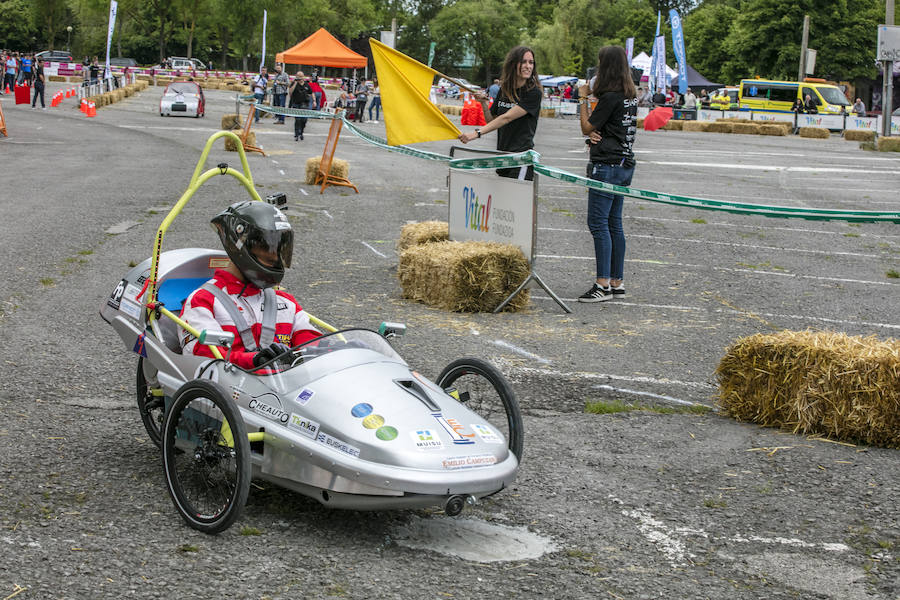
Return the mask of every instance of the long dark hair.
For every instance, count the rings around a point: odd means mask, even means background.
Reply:
[[[606,92],[622,92],[627,99],[634,99],[637,95],[630,68],[628,64],[626,52],[621,46],[605,46],[599,50],[598,59],[592,93],[596,98]]]
[[[519,65],[524,59],[525,54],[530,52],[534,58],[535,54],[531,48],[524,46],[516,46],[509,51],[504,61],[501,76],[501,89],[506,97],[517,103],[519,99],[516,91],[516,87]],[[531,76],[525,83],[524,87],[529,90],[540,85],[537,75],[537,68],[536,63]]]

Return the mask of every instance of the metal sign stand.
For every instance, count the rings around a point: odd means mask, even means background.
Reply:
[[[534,266],[536,261],[537,223],[538,175],[535,173],[532,188],[532,215],[531,252],[528,258],[529,264],[529,274],[521,284],[502,302],[491,312],[498,313],[533,280],[567,313],[572,313],[571,309],[558,297],[536,272]],[[450,151],[450,156],[454,157],[454,151],[458,149],[474,153],[497,155],[498,151],[489,151],[453,146]],[[450,188],[448,174],[448,189]],[[454,169],[450,168],[451,174]]]

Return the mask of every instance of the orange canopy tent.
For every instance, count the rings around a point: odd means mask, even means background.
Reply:
[[[338,40],[323,28],[319,30],[293,47],[280,53],[276,54],[275,60],[280,63],[331,67],[362,68],[368,64],[368,58],[353,51]]]

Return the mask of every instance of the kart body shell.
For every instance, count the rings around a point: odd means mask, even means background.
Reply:
[[[194,378],[214,381],[236,404],[249,432],[264,432],[262,443],[250,444],[253,475],[312,497],[329,506],[357,509],[386,509],[440,504],[455,495],[482,497],[496,492],[514,482],[518,461],[497,429],[435,384],[413,370],[377,333],[367,330],[347,330],[336,334],[366,343],[372,348],[354,347],[333,351],[278,372],[248,372],[222,360],[181,354],[175,327],[149,324],[136,296],[150,275],[150,258],[129,271],[101,307],[101,316],[112,325],[127,347],[141,356],[156,370],[155,378],[166,397],[172,398],[180,387]],[[212,276],[215,267],[228,259],[223,251],[193,248],[163,252],[159,263],[160,299],[173,312],[180,310],[180,300]]]
[[[206,533],[218,533],[232,524],[242,510],[253,476],[312,497],[328,507],[356,509],[387,509],[443,505],[448,515],[459,514],[466,502],[498,492],[514,482],[522,450],[522,420],[513,392],[496,368],[478,359],[460,359],[447,366],[436,384],[414,371],[393,349],[386,338],[406,328],[392,323],[382,334],[363,329],[338,330],[311,315],[310,322],[329,333],[251,371],[228,362],[227,351],[234,336],[223,331],[197,331],[178,317],[185,299],[229,262],[226,252],[193,247],[162,252],[163,234],[198,188],[214,175],[233,175],[256,201],[260,201],[241,144],[235,133],[222,131],[210,136],[187,190],[158,228],[152,256],[126,273],[100,308],[101,317],[116,330],[127,349],[139,355],[137,374],[138,405],[149,436],[161,449],[169,494],[187,524]],[[223,165],[201,172],[212,144],[218,137],[231,137],[237,146],[244,173]],[[481,415],[487,412],[496,421],[501,417],[485,410],[480,389],[483,382],[500,397],[507,435]],[[181,353],[179,326],[208,346],[215,359]],[[452,387],[471,374],[481,378],[474,388],[478,402],[469,402],[471,394]],[[276,205],[284,202],[283,194],[266,199]]]

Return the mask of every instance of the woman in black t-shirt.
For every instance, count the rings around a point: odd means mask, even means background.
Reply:
[[[587,175],[592,179],[615,185],[630,186],[634,171],[635,163],[632,147],[636,131],[637,97],[625,51],[620,45],[600,48],[593,89],[585,85],[581,88],[580,119],[582,133],[589,136],[590,150],[590,161]],[[589,290],[577,299],[581,302],[600,302],[625,294],[623,280],[626,243],[622,222],[624,196],[589,187],[588,196],[588,226],[594,239],[596,266],[596,281]],[[596,107],[589,113],[588,94],[596,98]]]
[[[542,94],[537,74],[533,50],[524,46],[516,46],[507,54],[502,70],[500,91],[492,105],[488,106],[489,96],[483,92],[476,94],[475,99],[480,103],[487,124],[471,133],[464,133],[459,136],[460,142],[467,143],[493,130],[498,130],[497,150],[511,152],[522,152],[534,147],[533,141],[540,112]],[[505,177],[520,178],[521,168],[497,169],[498,174]],[[525,171],[524,179],[533,180],[533,167],[529,166]]]

